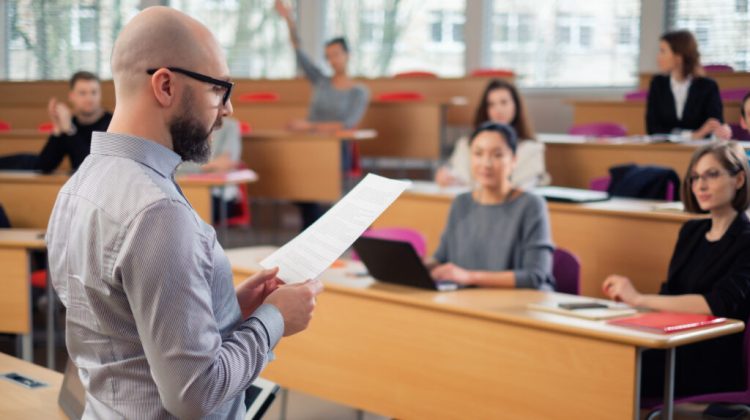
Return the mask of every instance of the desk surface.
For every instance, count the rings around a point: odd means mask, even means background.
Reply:
[[[0,248],[15,248],[38,249],[45,249],[46,247],[44,236],[45,231],[40,229],[0,229]]]
[[[254,139],[277,138],[303,141],[309,138],[323,139],[328,138],[339,141],[343,139],[350,140],[365,140],[377,137],[377,131],[370,129],[344,130],[338,130],[333,133],[311,131],[295,131],[280,129],[258,129],[242,135],[242,139]]]
[[[14,372],[48,384],[48,387],[33,389],[28,389],[3,379],[0,380],[0,417],[11,419],[67,419],[67,417],[59,407],[57,402],[58,396],[63,379],[63,375],[59,373],[45,368],[13,357],[6,354],[0,353],[0,373]]]
[[[345,267],[329,269],[321,275],[327,292],[350,294],[368,298],[416,306],[423,308],[547,330],[560,332],[649,348],[668,348],[742,331],[745,323],[732,320],[720,325],[669,334],[652,333],[624,327],[613,326],[604,321],[594,321],[527,309],[529,303],[567,302],[586,298],[563,294],[521,289],[466,289],[453,292],[438,292],[382,283],[370,278],[361,278],[352,274],[365,269],[360,262],[347,262]],[[259,270],[259,261],[274,251],[275,247],[252,247],[227,250],[226,252],[235,273],[243,277]]]

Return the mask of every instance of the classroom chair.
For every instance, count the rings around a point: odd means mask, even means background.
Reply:
[[[10,123],[6,122],[7,121],[0,120],[0,132],[6,132],[11,130],[11,126]]]
[[[516,76],[513,70],[503,69],[479,68],[474,70],[470,73],[470,77],[497,77],[499,78],[512,77]]]
[[[741,101],[746,94],[748,93],[749,89],[745,88],[736,88],[732,89],[724,89],[720,91],[720,94],[722,101]]]
[[[361,236],[365,237],[401,241],[410,243],[421,258],[425,256],[427,247],[425,237],[419,231],[408,228],[390,227],[392,228],[372,228],[364,232]],[[354,260],[359,260],[359,258],[353,250],[350,258]]]
[[[37,130],[41,133],[52,133],[53,129],[53,123],[51,122],[45,122],[38,125]]]
[[[418,102],[424,100],[424,96],[421,92],[403,91],[395,91],[393,92],[387,92],[381,93],[376,96],[376,101],[385,102]]]
[[[242,183],[237,186],[239,193],[236,202],[238,203],[239,213],[233,217],[228,217],[226,222],[228,227],[249,227],[251,222],[251,214],[249,200],[249,193],[248,186],[246,183]],[[249,169],[246,164],[241,162],[237,166],[236,170]]]
[[[259,103],[278,102],[280,99],[280,95],[275,92],[250,92],[239,95],[237,101],[243,103]]]
[[[240,134],[243,135],[247,135],[251,133],[252,131],[252,127],[250,123],[244,121],[240,121]]]
[[[557,248],[553,254],[553,274],[556,284],[555,288],[557,292],[578,295],[580,292],[580,262],[577,256],[570,252],[561,248]]]
[[[434,79],[438,78],[437,74],[429,71],[404,71],[406,72],[400,72],[396,73],[393,77],[398,79],[403,78],[425,78]]]
[[[736,123],[729,124],[732,132],[732,139],[736,140],[745,141],[750,141],[750,132],[741,127],[741,125]]]
[[[734,68],[732,66],[724,64],[708,64],[703,66],[703,69],[707,72],[711,73],[722,72],[734,72]]]
[[[596,123],[592,123],[575,125],[569,130],[569,134],[574,135],[580,135],[602,137],[623,137],[627,135],[627,130],[623,125],[609,122],[598,122]]]
[[[646,90],[639,90],[637,91],[629,92],[624,95],[624,100],[627,101],[644,101],[647,99],[648,95],[648,91]]]
[[[676,398],[674,404],[685,403],[691,403],[708,404],[719,403],[729,405],[735,404],[750,405],[750,353],[748,352],[750,345],[750,329],[746,328],[743,337],[743,345],[744,369],[746,377],[746,386],[744,390],[732,392],[727,392],[713,393],[698,395]],[[653,410],[647,418],[657,418],[656,415],[660,412],[662,405],[662,399],[644,399],[641,404],[641,407]],[[750,319],[746,321],[746,325],[750,325]]]
[[[597,177],[590,180],[589,187],[590,190],[598,191],[602,191],[607,192],[611,179],[608,175],[605,177]]]

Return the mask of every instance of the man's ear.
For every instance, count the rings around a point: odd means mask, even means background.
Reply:
[[[155,99],[162,107],[169,107],[174,103],[176,90],[174,73],[165,68],[161,68],[154,73],[151,77],[151,89]]]

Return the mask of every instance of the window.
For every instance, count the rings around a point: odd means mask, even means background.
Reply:
[[[98,28],[97,24],[98,18],[98,12],[95,6],[85,5],[79,5],[73,9],[72,20],[73,22],[71,34],[73,47],[78,50],[94,50],[96,47],[96,38],[98,34]]]
[[[528,87],[611,86],[633,86],[636,82],[638,59],[638,41],[641,0],[600,0],[596,2],[578,2],[567,0],[539,0],[532,2],[493,0],[492,38],[490,63],[493,67],[513,69],[520,76],[518,84]]]
[[[703,64],[730,64],[738,71],[750,71],[749,63],[744,57],[744,52],[750,50],[750,39],[748,29],[750,25],[750,19],[747,0],[667,0],[667,26],[669,30],[686,29],[692,31],[697,40]]]
[[[434,72],[442,76],[455,77],[464,75],[464,50],[465,0],[328,0],[326,14],[326,38],[343,35],[347,37],[352,48],[350,70],[355,76],[375,77],[388,76],[402,71],[423,70]]]

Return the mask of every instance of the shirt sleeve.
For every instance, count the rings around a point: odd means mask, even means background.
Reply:
[[[653,77],[651,81],[647,97],[646,112],[646,128],[648,134],[668,134],[671,132],[671,128],[667,127],[660,119],[661,112],[660,108],[664,99],[659,97],[657,82],[657,77]]]
[[[718,281],[711,291],[705,294],[704,297],[713,315],[732,318],[747,321],[750,316],[750,258],[743,256],[736,260],[727,275]]]
[[[451,173],[464,185],[469,185],[472,183],[471,168],[471,153],[469,145],[469,141],[467,137],[463,137],[456,141],[454,148],[448,162],[449,162]]]
[[[45,173],[49,173],[55,170],[60,165],[66,154],[65,139],[65,135],[58,136],[50,135],[38,158],[36,169]]]
[[[347,114],[343,123],[345,128],[355,128],[361,120],[368,107],[369,101],[369,90],[363,86],[358,86],[354,88],[353,97]]]
[[[532,189],[543,183],[547,177],[545,165],[545,147],[543,143],[532,140],[523,140],[518,145],[516,156],[516,166],[511,175],[513,185],[525,189]]]
[[[723,110],[723,106],[718,86],[713,80],[709,79],[707,80],[710,82],[706,100],[706,121],[710,118],[714,118],[723,123],[724,121]]]
[[[316,84],[325,77],[319,67],[314,64],[309,58],[300,48],[295,50],[298,64],[301,68],[305,74],[305,76],[312,84]]]
[[[519,269],[514,270],[517,288],[525,288],[540,289],[543,285],[552,283],[552,256],[554,248],[552,243],[546,203],[541,197],[530,195],[531,203],[527,211],[523,212],[524,218],[522,222],[520,243],[522,255],[521,265]]]
[[[203,236],[191,210],[183,204],[165,199],[143,210],[128,227],[115,268],[129,303],[152,375],[165,408],[176,417],[202,417],[247,389],[267,363],[269,353],[280,339],[283,332],[283,317],[273,305],[263,305],[249,318],[239,323],[233,330],[222,337],[212,310],[212,282],[232,279],[213,279],[213,237]]]

